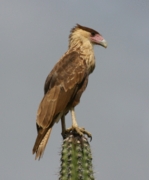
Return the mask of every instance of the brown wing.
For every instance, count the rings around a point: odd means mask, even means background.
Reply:
[[[64,111],[68,104],[71,104],[71,101],[73,101],[75,96],[85,80],[87,76],[87,68],[84,62],[79,56],[77,52],[72,52],[61,59],[56,65],[47,78],[45,85],[45,95],[43,99],[40,104],[37,115],[37,123],[39,127],[46,128],[51,126],[49,125],[53,125],[53,121],[58,114],[63,111]]]
[[[68,112],[68,110],[70,106],[74,106],[79,103],[79,100],[83,91],[85,90],[88,80],[87,76],[88,78],[87,68],[85,62],[80,58],[77,52],[73,52],[64,56],[55,66],[47,78],[45,84],[45,95],[42,100],[39,106],[39,108],[37,114],[37,122],[36,120],[38,135],[35,144],[33,148],[33,153],[37,152],[36,153],[36,158],[40,158],[43,153],[44,150],[51,132],[52,127],[55,122],[57,116],[61,113],[61,114],[66,113],[66,109]]]

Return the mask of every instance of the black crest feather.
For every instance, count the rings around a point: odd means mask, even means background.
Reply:
[[[101,34],[93,29],[83,26],[82,26],[78,24],[73,28],[72,27],[71,32],[72,34],[75,30],[80,29],[87,31],[93,34]]]

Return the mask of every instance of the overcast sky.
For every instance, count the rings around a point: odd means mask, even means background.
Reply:
[[[95,46],[96,65],[96,69],[89,79],[89,83],[87,89],[81,98],[81,102],[76,109],[76,114],[79,125],[84,127],[92,133],[93,139],[91,143],[95,176],[99,180],[149,180],[149,0],[99,0],[86,1],[80,0],[41,0],[1,0],[0,5],[0,112],[1,121],[0,136],[0,180],[7,180],[13,179],[18,180],[57,180],[60,163],[60,152],[62,140],[61,134],[61,124],[56,124],[54,127],[43,157],[40,161],[35,161],[31,151],[37,134],[35,125],[37,108],[43,96],[43,88],[46,77],[54,65],[68,48],[68,38],[70,30],[76,23],[93,28],[101,33],[108,43],[108,48],[105,49],[99,46]],[[71,127],[71,117],[67,114],[67,127]]]

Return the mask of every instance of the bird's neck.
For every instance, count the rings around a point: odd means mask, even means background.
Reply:
[[[74,38],[70,39],[69,47],[69,51],[77,51],[79,54],[81,59],[84,60],[85,60],[89,73],[90,73],[94,70],[95,66],[95,58],[94,54],[93,45],[89,40],[78,38]]]

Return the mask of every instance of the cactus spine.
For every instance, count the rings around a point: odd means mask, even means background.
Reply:
[[[61,167],[59,180],[94,180],[93,170],[92,163],[92,156],[90,146],[88,142],[88,140],[85,136],[81,136],[73,132],[74,133],[67,134],[67,136],[63,141],[61,155]]]

